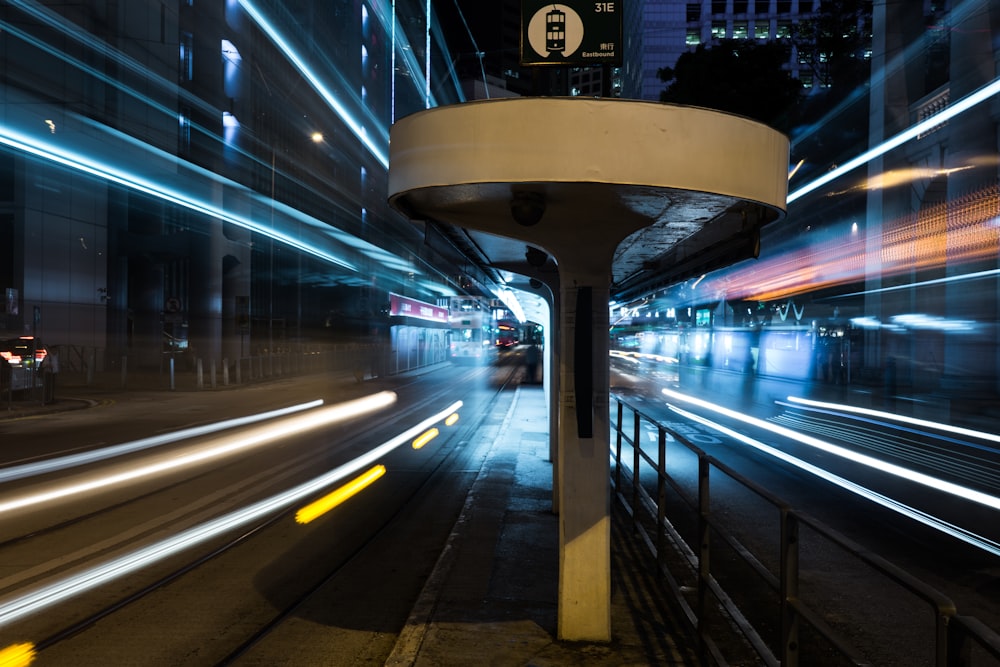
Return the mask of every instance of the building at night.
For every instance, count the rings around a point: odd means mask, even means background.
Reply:
[[[433,305],[464,287],[489,292],[488,277],[462,270],[462,256],[385,206],[388,130],[394,119],[422,109],[463,99],[436,21],[417,0],[388,3],[359,0],[331,3],[266,0],[140,0],[126,3],[5,3],[0,10],[0,99],[4,115],[0,147],[0,338],[35,334],[62,351],[63,368],[161,367],[167,355],[180,361],[239,359],[302,345],[368,340],[390,326],[390,293]]]

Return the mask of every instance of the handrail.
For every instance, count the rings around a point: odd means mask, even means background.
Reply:
[[[661,423],[619,394],[610,395],[617,405],[610,455],[614,466],[611,480],[617,497],[631,515],[633,527],[656,559],[659,569],[697,634],[702,660],[726,664],[718,640],[710,634],[708,615],[712,598],[764,664],[796,667],[800,661],[800,624],[806,625],[852,665],[866,665],[865,660],[847,638],[830,626],[800,597],[799,534],[803,526],[839,549],[842,553],[925,602],[934,617],[934,666],[939,667],[970,667],[972,646],[1000,660],[1000,635],[977,619],[959,614],[953,602],[945,595],[884,558],[863,547],[804,511],[795,509],[762,486],[700,449],[682,434]],[[710,470],[720,472],[776,509],[780,517],[780,561],[777,575],[770,571],[760,558],[713,514],[708,500],[711,496]],[[778,596],[780,640],[773,648],[763,638],[763,633],[748,620],[749,609],[742,609],[734,600],[735,592],[726,590],[717,577],[719,570],[712,565],[712,537],[716,536]],[[666,467],[665,443],[668,435],[698,458],[698,498],[691,498]],[[690,546],[673,524],[686,517],[667,517],[665,491],[671,487],[697,525],[697,542]],[[696,603],[690,605],[678,580],[667,564],[667,549],[671,549],[697,582]],[[643,420],[657,429],[657,452],[646,451],[639,433]],[[642,483],[642,462],[656,473],[655,499]],[[631,467],[623,461],[623,443],[632,448]],[[625,432],[625,409],[632,413],[631,433]]]

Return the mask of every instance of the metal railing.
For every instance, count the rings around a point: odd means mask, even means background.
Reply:
[[[742,652],[741,664],[748,659],[771,665],[822,664],[815,653],[836,654],[836,664],[869,665],[853,631],[835,628],[817,608],[825,608],[831,601],[811,597],[824,588],[812,584],[800,570],[804,533],[827,546],[809,550],[871,571],[881,584],[892,583],[922,603],[928,626],[913,646],[926,648],[928,663],[940,667],[968,667],[990,658],[1000,662],[1000,635],[976,618],[960,615],[950,599],[890,562],[860,546],[817,519],[798,510],[692,443],[691,439],[642,412],[620,395],[611,395],[618,407],[611,446],[613,491],[631,517],[633,528],[656,559],[657,567],[696,632],[702,661],[730,665],[729,654]],[[724,511],[712,509],[712,489],[733,483],[775,510],[776,553],[768,553],[758,539],[741,538],[726,522]],[[697,459],[696,471],[677,462],[668,470],[667,441],[676,441]],[[657,430],[656,451],[644,446],[641,436],[643,421]],[[631,448],[631,468],[623,457],[623,444]],[[623,421],[627,410],[632,415],[631,434]],[[757,575],[757,589],[744,574],[748,572]],[[829,547],[836,547],[836,555],[831,557]]]

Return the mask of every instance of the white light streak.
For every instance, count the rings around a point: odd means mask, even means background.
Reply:
[[[456,411],[464,404],[458,401],[364,455],[344,464],[317,478],[240,510],[200,525],[167,539],[86,570],[76,575],[39,588],[31,592],[0,603],[0,627],[4,627],[20,619],[159,561],[179,552],[197,545],[224,532],[236,529],[269,514],[282,510],[314,494],[376,461]]]
[[[788,204],[862,165],[917,137],[922,133],[960,114],[1000,92],[1000,77],[971,94],[882,143],[843,164],[788,195],[786,200]]]
[[[888,497],[823,469],[722,425],[671,405],[670,409],[679,414],[801,469],[889,509],[990,553],[1000,556],[1000,544]]]
[[[882,419],[896,421],[925,428],[942,431],[963,436],[1000,443],[1000,435],[906,416],[872,409],[818,401],[788,395],[787,400],[792,403],[875,417]]]
[[[236,418],[202,426],[193,427],[170,433],[146,438],[85,452],[15,466],[0,470],[0,483],[87,464],[181,440],[210,434],[216,432],[292,414],[321,406],[324,402],[318,399],[306,403],[244,417]]]
[[[62,485],[46,491],[23,495],[0,503],[0,514],[33,506],[173,471],[253,448],[322,426],[387,407],[396,401],[395,393],[386,391],[285,419],[274,424],[258,427],[248,433],[220,438],[185,454],[174,454],[159,462],[131,467],[119,473],[104,475],[73,484]]]
[[[854,462],[909,481],[994,509],[1000,509],[1000,498],[893,464],[813,437],[801,434],[788,428],[769,423],[714,404],[667,389],[661,389],[665,395],[675,400],[684,401],[753,426]]]

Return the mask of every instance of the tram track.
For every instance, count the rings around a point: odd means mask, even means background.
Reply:
[[[287,543],[295,505],[291,505],[242,526],[237,534],[211,540],[196,552],[183,556],[175,555],[146,574],[143,583],[113,595],[105,595],[86,613],[57,624],[45,623],[27,626],[44,629],[32,646],[41,664],[63,664],[63,657],[78,650],[70,645],[90,644],[90,651],[101,652],[96,646],[109,644],[100,638],[108,635],[107,629],[114,626],[131,627],[133,621],[114,623],[118,616],[150,613],[156,616],[159,609],[173,609],[175,614],[183,613],[183,597],[176,594],[185,580],[207,576],[197,574],[224,560],[231,564],[261,554],[280,554],[273,545]],[[443,480],[456,457],[473,455],[464,445],[482,424],[517,376],[517,367],[502,369],[503,379],[494,383],[491,396],[483,401],[475,419],[465,423],[452,435],[448,445],[422,465],[408,469],[405,474],[418,478],[405,485],[404,494],[395,493],[390,508],[381,508],[376,521],[365,528],[363,539],[349,546],[336,548],[337,558],[328,562],[325,571],[313,573],[281,574],[281,582],[296,581],[296,591],[284,590],[280,605],[267,600],[253,612],[253,628],[241,627],[237,631],[219,627],[211,655],[203,654],[193,661],[198,664],[230,664],[253,650],[280,628],[322,590],[351,566],[359,562],[375,542],[383,538],[402,521],[408,509]],[[33,533],[8,538],[0,546],[0,555],[13,547],[30,548],[32,540],[44,536],[51,540],[61,532],[89,521],[99,521],[111,511],[127,512],[164,495],[179,492],[188,481],[169,484],[92,512],[41,528]],[[365,424],[365,433],[384,430],[391,422],[408,422],[408,417],[395,413]],[[282,470],[310,464],[305,459],[286,462],[266,472],[273,478],[282,478]],[[431,390],[405,414],[412,415],[443,393]],[[4,598],[0,598],[0,634],[3,646],[10,643],[3,621]],[[341,445],[342,450],[356,451],[360,444]],[[105,629],[90,640],[87,636],[99,626]],[[36,577],[17,584],[38,586]],[[144,656],[143,663],[156,664],[158,660]],[[85,656],[75,664],[91,664]],[[251,567],[251,582],[259,585]]]
[[[344,562],[299,596],[290,604],[273,616],[271,620],[239,646],[215,664],[219,667],[233,663],[270,635],[344,569],[349,563],[362,556],[374,541],[400,519],[406,506],[415,498],[424,494],[429,487],[438,482],[446,463],[450,462],[457,452],[456,448],[451,448],[446,456],[441,458],[418,487],[413,490],[395,512],[384,521],[370,539],[353,550]],[[517,371],[516,367],[508,372],[501,385],[495,390],[486,410],[481,412],[476,420],[466,428],[465,440],[478,430],[496,405],[501,395],[516,377]]]
[[[976,448],[970,443],[927,432],[912,433],[908,431],[888,430],[888,424],[882,429],[864,426],[851,419],[851,424],[831,418],[824,418],[809,414],[800,414],[788,411],[771,418],[772,422],[800,432],[809,432],[860,448],[901,463],[914,465],[925,471],[946,474],[952,479],[973,484],[986,491],[995,491],[1000,488],[1000,474],[996,469],[996,449],[989,450],[993,458],[979,455],[982,450]],[[850,420],[850,415],[844,414],[840,418]]]

